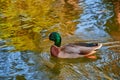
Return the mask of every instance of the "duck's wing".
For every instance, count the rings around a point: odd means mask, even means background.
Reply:
[[[100,43],[71,43],[68,45],[74,45],[87,47],[96,47],[100,46]]]
[[[86,55],[94,52],[95,54],[95,50],[100,48],[102,45],[97,43],[72,43],[67,45],[66,45],[61,48],[61,52],[62,51],[65,53],[71,54],[75,54]]]
[[[61,50],[62,51],[65,53],[70,53],[68,54],[76,53],[80,53],[80,48],[78,46],[74,45],[66,45],[62,47]]]

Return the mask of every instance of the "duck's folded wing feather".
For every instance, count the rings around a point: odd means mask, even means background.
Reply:
[[[99,43],[71,43],[68,45],[74,45],[86,47],[94,47],[99,46]]]
[[[80,53],[80,48],[78,46],[72,45],[65,45],[67,46],[63,46],[61,49],[61,51],[65,52],[66,53],[72,54],[73,53]]]
[[[65,53],[72,54],[76,54],[85,55],[90,53],[95,50],[94,47],[89,47],[78,45],[79,44],[75,45],[69,44],[70,45],[66,45],[61,48],[61,52],[62,51]],[[84,45],[86,44],[81,44]]]

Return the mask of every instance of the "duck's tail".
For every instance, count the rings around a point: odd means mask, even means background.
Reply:
[[[100,49],[102,47],[102,43],[98,43],[98,46],[94,49],[96,50]]]

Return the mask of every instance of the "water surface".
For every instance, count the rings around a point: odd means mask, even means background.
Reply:
[[[8,0],[4,1],[4,0],[0,2],[1,5],[0,10],[0,67],[0,80],[119,80],[120,78],[120,38],[118,34],[120,29],[120,27],[114,22],[115,14],[114,10],[114,6],[111,1],[95,0],[82,0],[78,1],[71,0],[65,1],[59,0],[55,1],[51,0],[45,1],[40,1],[36,0],[34,1],[30,0],[26,1],[20,1],[14,0],[10,1]],[[63,42],[62,40],[62,45],[71,42],[99,42],[103,43],[103,47],[96,53],[97,59],[77,58],[79,59],[61,59],[55,58],[50,55],[49,49],[52,42],[48,41],[48,37],[49,33],[54,31],[58,31],[62,36]]]

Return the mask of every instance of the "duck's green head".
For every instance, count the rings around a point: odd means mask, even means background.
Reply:
[[[58,48],[59,47],[61,46],[61,37],[59,33],[57,32],[52,32],[49,36],[49,40],[54,41],[54,46],[55,44]]]

